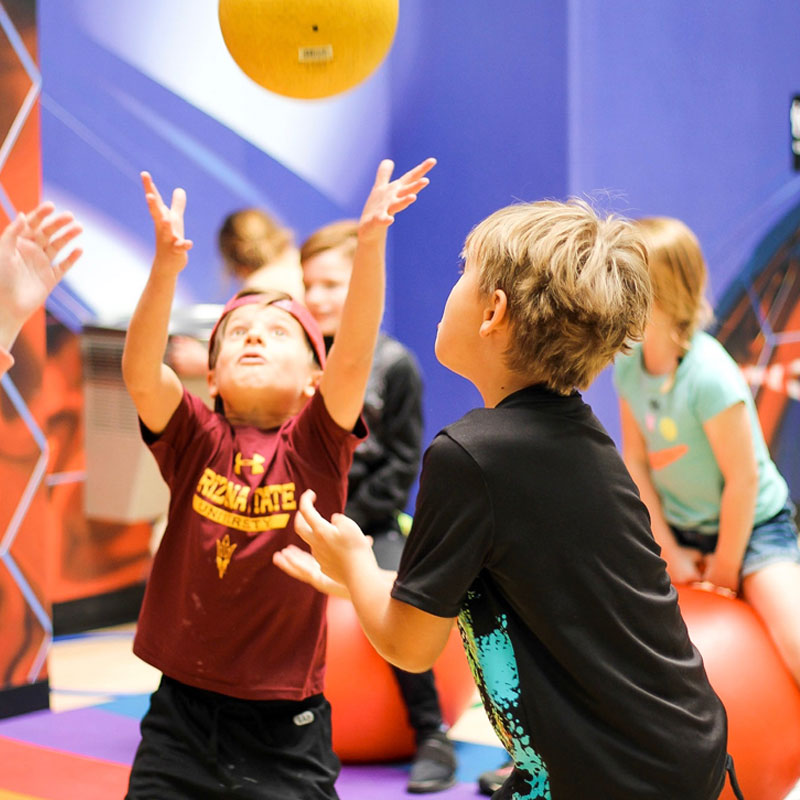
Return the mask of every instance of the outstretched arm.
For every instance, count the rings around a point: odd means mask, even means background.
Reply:
[[[158,433],[163,430],[180,402],[183,390],[180,381],[174,371],[164,363],[171,309],[179,272],[185,267],[192,242],[185,239],[183,218],[186,202],[185,191],[179,188],[174,190],[170,207],[166,206],[148,172],[142,172],[142,178],[147,204],[155,226],[156,252],[149,277],[129,325],[122,360],[123,378],[141,419],[151,431]]]
[[[421,672],[429,669],[446,645],[454,620],[433,615],[390,597],[396,573],[378,568],[369,540],[352,520],[338,513],[327,522],[314,507],[315,494],[309,489],[301,496],[295,522],[296,531],[311,547],[313,560],[285,550],[275,554],[274,563],[289,574],[308,583],[323,592],[345,596],[343,589],[349,594],[366,635],[382,657],[399,668],[413,672]]]
[[[59,262],[54,261],[63,248],[83,231],[70,212],[61,212],[50,218],[55,208],[51,202],[45,202],[28,214],[19,214],[0,235],[0,349],[9,350],[23,325],[35,310],[40,307],[55,286],[78,259],[83,251],[77,248],[73,250]]]
[[[413,203],[419,193],[429,182],[426,175],[435,165],[435,159],[429,158],[394,181],[390,180],[394,167],[390,160],[381,161],[374,184],[363,210],[358,227],[358,240],[348,292],[335,342],[331,350],[319,388],[329,414],[340,427],[349,430],[355,425],[363,405],[364,395],[384,306],[385,284],[385,250],[387,231],[395,215]]]

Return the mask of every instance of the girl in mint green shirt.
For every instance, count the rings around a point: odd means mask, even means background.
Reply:
[[[679,219],[651,218],[637,222],[648,243],[650,275],[654,294],[653,311],[642,343],[615,363],[614,379],[620,398],[623,458],[650,513],[653,533],[659,543],[674,583],[705,582],[744,598],[763,619],[789,669],[800,685],[800,552],[787,485],[768,454],[749,389],[736,364],[716,340],[700,330],[711,316],[705,297],[706,269],[701,249],[693,233]]]

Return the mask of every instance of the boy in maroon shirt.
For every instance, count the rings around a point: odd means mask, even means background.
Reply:
[[[209,340],[209,389],[217,408],[213,412],[185,390],[164,359],[174,289],[192,243],[183,237],[184,191],[176,189],[168,208],[147,172],[142,177],[156,233],[156,252],[151,273],[129,326],[123,358],[123,376],[139,415],[143,434],[171,490],[168,525],[153,563],[133,651],[164,674],[142,723],[142,739],[131,771],[128,798],[336,798],[334,784],[340,764],[331,750],[329,705],[322,695],[325,647],[325,597],[310,588],[301,589],[271,563],[273,553],[298,540],[292,524],[298,497],[309,486],[321,487],[327,514],[344,509],[347,475],[354,448],[366,432],[359,416],[383,308],[385,240],[393,215],[410,205],[428,182],[425,176],[435,162],[430,158],[393,182],[391,161],[382,162],[360,220],[356,264],[339,340],[326,359],[321,333],[306,309],[287,297],[258,294],[238,296],[227,304]]]

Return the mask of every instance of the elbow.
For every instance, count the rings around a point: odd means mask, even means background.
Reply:
[[[135,351],[130,347],[127,341],[122,353],[121,362],[121,368],[122,378],[126,388],[130,391],[134,390],[141,381],[141,362],[137,360]]]
[[[412,649],[403,653],[397,652],[393,649],[389,649],[388,652],[384,651],[381,652],[382,657],[393,666],[406,672],[413,673],[422,673],[426,672],[432,668],[435,662],[435,657],[428,657],[424,654],[416,653]]]
[[[744,468],[740,468],[732,478],[725,480],[724,491],[737,495],[754,496],[758,494],[759,477],[757,464],[754,463]]]
[[[405,638],[394,636],[381,643],[381,647],[376,647],[379,653],[387,662],[404,671],[412,673],[423,673],[432,668],[442,649],[437,649],[424,646],[416,636]]]
[[[147,367],[129,351],[124,349],[121,364],[121,370],[123,382],[128,392],[134,400],[139,396],[144,396],[158,389],[161,364],[158,364],[156,371]]]

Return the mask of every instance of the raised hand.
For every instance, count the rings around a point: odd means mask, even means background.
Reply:
[[[184,213],[186,205],[186,192],[181,188],[176,188],[173,192],[170,207],[164,202],[150,174],[146,171],[141,173],[148,208],[154,223],[156,244],[156,262],[177,271],[183,270],[188,260],[188,251],[193,246],[193,242],[184,238]]]
[[[394,221],[395,215],[409,206],[416,200],[419,192],[430,183],[426,175],[436,164],[435,158],[428,158],[395,180],[391,180],[394,164],[390,159],[383,160],[379,165],[373,187],[364,206],[359,223],[359,239],[366,239],[381,235]]]
[[[77,247],[56,264],[55,260],[64,247],[81,233],[82,229],[70,212],[61,212],[51,217],[55,207],[51,202],[45,202],[28,214],[19,214],[5,229],[0,236],[0,295],[2,306],[0,317],[0,344],[10,344],[23,323],[44,301],[55,286],[83,253]]]

